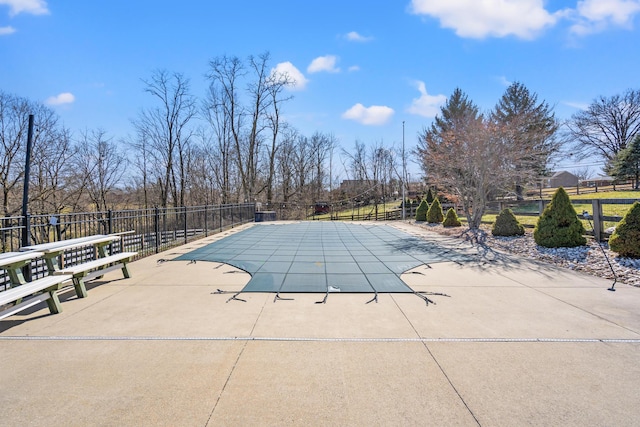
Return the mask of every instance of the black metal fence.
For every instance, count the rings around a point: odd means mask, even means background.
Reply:
[[[231,204],[207,206],[145,209],[98,212],[70,213],[50,215],[31,215],[0,218],[0,252],[18,251],[20,247],[100,234],[119,234],[122,238],[114,243],[113,252],[130,251],[138,252],[138,258],[163,251],[172,247],[242,224],[255,221],[255,204]],[[91,256],[80,251],[65,253],[65,262],[69,265],[79,262]],[[32,276],[37,277],[47,274],[45,267],[39,263],[32,263]],[[4,289],[8,281],[4,271],[0,269],[0,289]]]

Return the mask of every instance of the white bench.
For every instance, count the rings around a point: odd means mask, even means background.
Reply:
[[[105,256],[94,260],[54,271],[54,275],[71,275],[72,277],[77,296],[83,298],[87,296],[85,282],[93,279],[102,277],[106,273],[120,269],[123,273],[125,279],[130,277],[127,264],[130,260],[137,255],[137,252],[124,252],[113,255]]]
[[[58,275],[54,276],[48,276],[13,287],[0,293],[0,307],[12,303],[17,302],[18,303],[4,310],[0,311],[0,320],[37,304],[41,302],[46,301],[50,311],[53,314],[59,313],[62,309],[56,291],[60,289],[64,283],[72,279],[73,275]],[[22,298],[34,294],[38,294],[31,298],[21,302]]]

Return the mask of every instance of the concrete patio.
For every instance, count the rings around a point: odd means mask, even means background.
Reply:
[[[0,425],[118,425],[210,426],[285,425],[475,425],[492,426],[537,425],[640,425],[640,289],[618,283],[616,292],[606,291],[611,282],[501,253],[486,252],[469,263],[447,262],[418,267],[402,277],[414,290],[449,294],[431,297],[435,306],[412,294],[380,294],[376,304],[368,294],[329,293],[326,304],[317,304],[323,294],[283,294],[295,300],[274,300],[274,293],[242,293],[242,301],[228,299],[248,282],[250,275],[227,265],[211,262],[166,261],[254,225],[246,225],[129,264],[130,280],[115,272],[88,286],[88,298],[76,299],[71,292],[61,295],[63,313],[51,316],[43,305],[0,321],[0,381],[2,385]],[[399,221],[394,226],[466,254],[478,255],[478,249],[455,239],[440,236]]]

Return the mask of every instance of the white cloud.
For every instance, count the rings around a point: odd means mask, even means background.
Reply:
[[[16,29],[10,26],[6,26],[8,27],[0,27],[0,36],[12,34],[16,32]]]
[[[505,76],[498,76],[497,79],[500,84],[506,87],[507,87],[511,86],[512,82],[508,80]]]
[[[630,28],[635,15],[640,12],[640,0],[582,0],[578,2],[574,15],[576,20],[575,24],[571,26],[571,32],[578,35],[584,35],[605,30],[611,26]]]
[[[68,92],[64,92],[59,94],[55,96],[50,97],[44,102],[48,105],[56,106],[59,105],[71,104],[75,101],[75,97],[72,93]]]
[[[315,73],[324,71],[327,72],[336,73],[340,71],[340,69],[336,67],[336,65],[338,58],[333,55],[326,55],[319,57],[315,58],[310,64],[307,69],[307,73]]]
[[[543,0],[412,0],[410,9],[413,14],[430,16],[439,20],[442,27],[453,29],[459,37],[476,38],[515,36],[524,39],[533,39],[544,29],[554,25],[561,16],[567,12],[563,11],[550,13],[545,9]]]
[[[5,5],[9,6],[10,10],[10,16],[14,16],[23,13],[27,13],[37,15],[49,14],[46,0],[0,0],[0,5]]]
[[[285,78],[289,79],[291,83],[287,85],[288,89],[297,91],[305,89],[306,86],[309,80],[290,62],[288,61],[286,62],[278,63],[275,68],[271,69],[271,76],[277,76],[281,78]]]
[[[424,117],[431,118],[435,117],[440,112],[440,106],[446,102],[447,97],[444,95],[428,95],[426,88],[425,83],[421,81],[413,82],[421,95],[419,98],[414,98],[411,105],[407,110],[410,114],[420,115]]]
[[[353,120],[365,125],[383,125],[393,116],[394,112],[392,108],[385,106],[374,106],[366,107],[360,103],[357,103],[341,115],[343,119]]]
[[[570,101],[562,101],[563,104],[576,109],[582,110],[586,110],[589,108],[589,104],[585,103],[574,102]]]
[[[355,31],[351,31],[345,35],[345,38],[350,41],[359,42],[367,42],[373,40],[373,37],[370,37],[364,36]]]
[[[355,72],[360,70],[360,67],[357,65],[352,65],[354,66],[350,66],[348,69],[349,72]]]

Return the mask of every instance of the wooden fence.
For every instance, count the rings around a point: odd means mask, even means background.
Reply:
[[[591,212],[587,212],[592,222],[594,238],[598,241],[607,240],[610,234],[605,231],[605,222],[609,222],[618,223],[623,217],[619,215],[604,215],[603,205],[624,205],[629,206],[640,199],[572,199],[571,201],[574,206],[579,205],[591,205]],[[525,200],[523,201],[500,201],[490,203],[486,212],[496,214],[507,208],[511,208],[516,216],[534,216],[539,217],[550,200]],[[576,209],[577,213],[580,218],[584,218],[584,211]],[[538,207],[532,209],[535,205]]]

